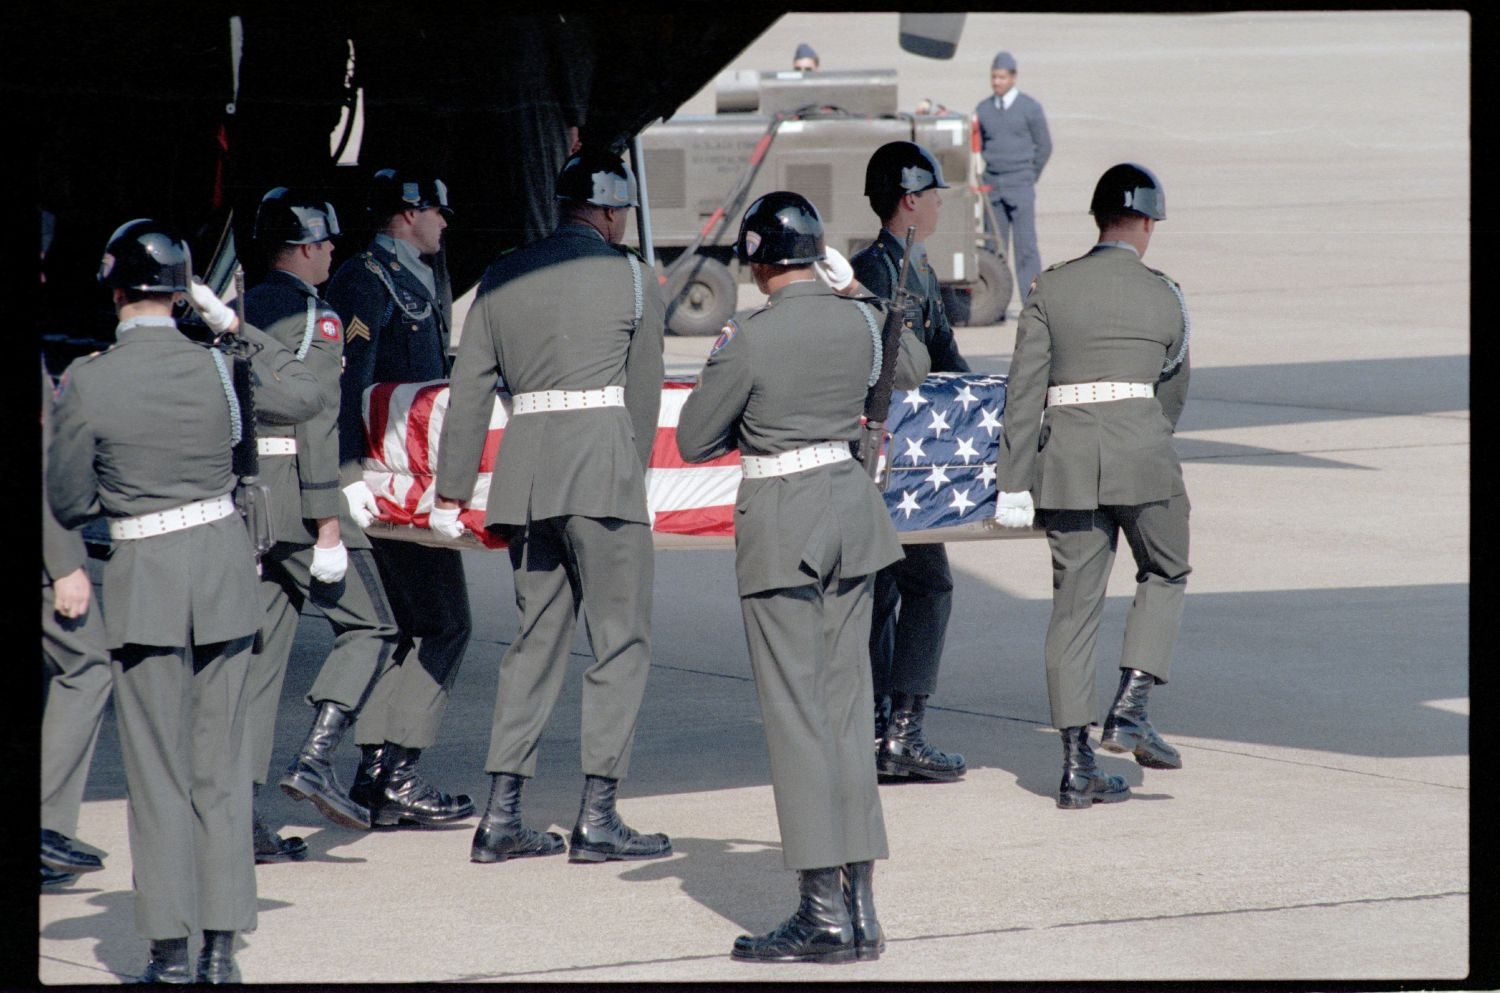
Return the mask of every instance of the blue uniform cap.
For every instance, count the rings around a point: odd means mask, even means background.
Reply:
[[[992,61],[991,69],[1004,69],[1013,72],[1017,71],[1017,64],[1015,59],[1010,52],[1002,50],[996,53]]]

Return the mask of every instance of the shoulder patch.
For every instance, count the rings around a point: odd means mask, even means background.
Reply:
[[[711,356],[715,354],[730,342],[739,331],[739,326],[732,317],[726,323],[722,329],[720,334],[714,343],[709,354]]]
[[[320,337],[325,340],[334,341],[340,340],[340,322],[337,316],[325,313],[318,320],[317,327]],[[367,327],[364,332],[368,334]]]
[[[362,339],[366,341],[372,341],[369,327],[360,318],[356,316],[348,327],[346,335],[346,340],[350,342],[358,339]]]

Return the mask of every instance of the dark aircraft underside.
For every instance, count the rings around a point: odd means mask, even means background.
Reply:
[[[8,106],[28,111],[34,160],[22,159],[22,180],[34,182],[43,251],[36,320],[44,337],[75,339],[74,349],[112,338],[113,317],[93,278],[103,244],[116,225],[140,215],[166,220],[188,236],[200,275],[224,252],[226,228],[243,247],[260,195],[276,184],[312,188],[335,204],[344,229],[339,258],[361,248],[371,232],[363,210],[363,186],[372,170],[387,166],[433,170],[447,181],[456,213],[444,252],[455,292],[463,292],[497,253],[546,233],[555,222],[552,182],[566,155],[568,128],[577,125],[585,145],[620,147],[657,117],[668,116],[783,13],[775,7],[680,5],[675,13],[597,8],[575,13],[508,14],[498,5],[427,5],[379,1],[360,4],[65,3],[46,9],[18,4],[0,18],[11,49],[3,86]],[[336,165],[346,122],[357,90],[363,90],[363,132],[356,165]],[[11,244],[35,252],[36,229],[21,224]],[[241,252],[252,282],[257,276],[254,252]]]

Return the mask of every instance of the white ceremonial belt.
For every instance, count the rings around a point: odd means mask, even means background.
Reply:
[[[257,446],[258,455],[295,455],[297,451],[296,438],[258,437],[256,440]]]
[[[580,390],[548,390],[517,394],[513,398],[512,414],[517,415],[546,411],[573,410],[612,407],[623,407],[625,403],[625,390],[623,386],[608,386],[603,388]]]
[[[770,456],[742,456],[741,461],[742,476],[747,479],[755,479],[788,475],[816,467],[852,460],[853,456],[847,442],[822,442]]]
[[[1055,386],[1047,388],[1046,399],[1047,406],[1055,406],[1106,402],[1129,398],[1155,396],[1154,384],[1134,382],[1095,382],[1079,384]]]
[[[231,496],[227,494],[221,496],[198,501],[161,511],[133,517],[109,520],[108,525],[110,536],[118,541],[145,538],[178,531],[225,518],[237,512]]]

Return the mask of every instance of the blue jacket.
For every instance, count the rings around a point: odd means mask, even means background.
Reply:
[[[344,340],[344,363],[339,420],[340,460],[346,464],[364,457],[365,443],[361,403],[365,389],[377,382],[407,383],[446,379],[451,370],[449,314],[415,275],[399,262],[394,254],[373,241],[367,249],[344,262],[330,280],[323,295],[342,321]]]
[[[1037,101],[1025,93],[1019,93],[1010,108],[1003,111],[997,107],[997,99],[992,95],[979,102],[975,111],[983,142],[982,152],[986,168],[986,177],[998,185],[1032,184],[1037,181],[1052,153],[1052,144],[1043,109]]]

